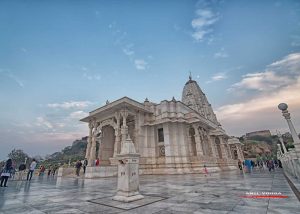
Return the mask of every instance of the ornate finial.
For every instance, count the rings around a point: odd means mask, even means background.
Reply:
[[[146,98],[144,102],[149,102],[148,98]]]
[[[110,103],[107,99],[106,104],[106,105]]]
[[[172,98],[173,103],[174,102],[176,101],[174,95]]]
[[[190,73],[189,76],[189,80],[193,80],[192,79],[191,71],[188,73]]]

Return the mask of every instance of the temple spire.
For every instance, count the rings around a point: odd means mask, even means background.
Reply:
[[[189,71],[190,75],[189,73],[189,80],[193,80],[192,79],[191,71]]]

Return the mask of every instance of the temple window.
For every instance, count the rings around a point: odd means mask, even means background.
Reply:
[[[158,131],[158,142],[164,142],[164,135],[163,128],[159,128]]]

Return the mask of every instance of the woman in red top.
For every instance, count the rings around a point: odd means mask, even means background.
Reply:
[[[95,165],[98,166],[99,166],[100,162],[99,158],[97,158]]]

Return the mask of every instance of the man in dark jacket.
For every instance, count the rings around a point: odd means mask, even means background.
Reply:
[[[76,163],[75,168],[76,166],[76,175],[79,176],[81,167],[82,167],[82,164],[80,160],[79,159]]]
[[[13,169],[12,164],[12,160],[10,159],[9,158],[6,162],[6,163],[3,169],[2,168],[1,177],[1,182],[0,187],[3,187],[3,183],[5,188],[6,186],[7,188],[7,183],[8,179],[10,176],[12,169]]]

